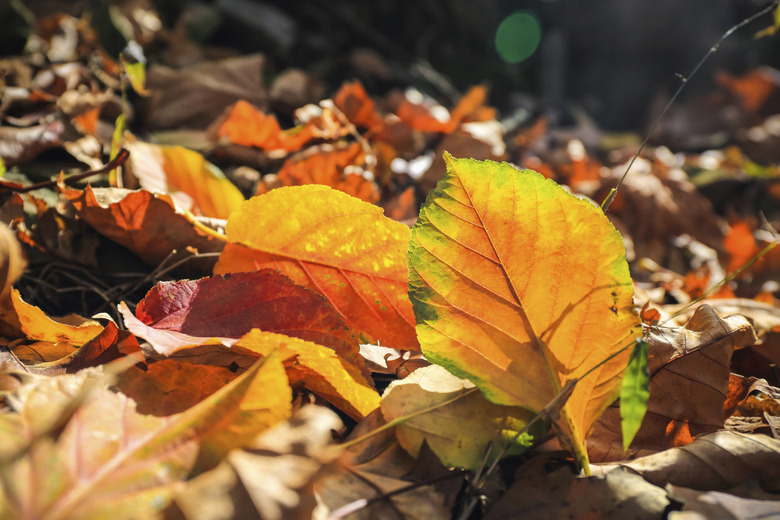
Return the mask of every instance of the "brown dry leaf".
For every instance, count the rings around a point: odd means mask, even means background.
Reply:
[[[340,457],[338,470],[318,481],[315,489],[322,507],[329,513],[356,501],[367,500],[403,488],[414,483],[415,462],[397,442],[393,431],[389,430],[373,436],[347,449]],[[350,520],[425,520],[450,519],[451,512],[445,503],[446,497],[431,485],[423,485],[377,502],[348,516]],[[349,438],[359,438],[384,424],[381,412],[377,410],[360,423]],[[440,475],[446,473],[446,469],[439,465]],[[438,463],[432,463],[430,467],[435,468]]]
[[[116,385],[121,392],[136,402],[136,408],[139,413],[163,417],[180,413],[200,402],[236,378],[237,374],[228,368],[194,364],[169,358],[153,362],[141,367],[137,365],[118,375]]]
[[[672,448],[661,452],[618,464],[631,469],[656,486],[663,487],[669,484],[693,489],[713,491],[722,491],[731,489],[752,480],[757,482],[766,493],[780,493],[780,441],[762,434],[746,434],[727,431],[718,431],[697,437],[693,442],[685,446]],[[616,464],[600,465],[606,472]],[[596,464],[594,471],[600,466]]]
[[[77,346],[81,346],[102,332],[104,328],[97,322],[73,315],[69,317],[54,319],[48,316],[39,308],[24,302],[16,289],[12,289],[10,297],[0,302],[0,335],[9,338],[26,338],[31,340],[55,343],[67,343]],[[47,362],[55,359],[46,359]]]
[[[26,163],[43,151],[59,146],[61,137],[65,131],[65,126],[58,118],[35,126],[20,128],[6,126],[0,127],[0,154],[7,167]]]
[[[755,334],[750,324],[743,316],[735,315],[723,319],[707,304],[699,306],[685,328],[657,326],[650,328],[644,339],[649,343],[650,396],[646,415],[638,432],[628,451],[630,457],[688,444],[695,436],[721,428],[724,423],[724,407],[729,387],[729,365],[734,349],[752,344],[755,340]],[[615,403],[598,420],[588,443],[589,455],[593,461],[621,460],[625,458],[622,447],[619,404]]]
[[[686,179],[669,176],[663,177],[647,171],[642,171],[638,163],[631,174],[627,176],[610,209],[609,216],[615,215],[621,220],[633,241],[637,257],[647,257],[660,262],[668,251],[669,238],[686,234],[715,250],[722,248],[725,224],[715,213],[709,200],[702,195],[691,182]],[[617,167],[610,171],[601,190],[594,196],[594,200],[601,201],[606,197],[609,188],[614,187],[624,172],[624,167]]]
[[[190,254],[185,251],[188,247],[204,253],[221,251],[225,243],[216,236],[216,232],[210,232],[177,209],[168,195],[151,193],[145,190],[133,191],[116,188],[94,188],[88,186],[83,190],[62,189],[63,193],[77,210],[77,215],[106,237],[129,249],[149,265],[156,267],[175,250],[181,255]],[[209,272],[216,260],[205,258],[188,262],[187,267],[196,272]]]
[[[225,110],[224,114],[213,124],[209,133],[216,133],[217,138],[242,146],[252,146],[266,150],[282,150],[288,152],[297,151],[314,137],[313,127],[307,125],[294,128],[289,131],[282,131],[277,119],[274,115],[268,115],[253,106],[245,100],[241,100]]]
[[[552,518],[575,520],[605,519],[620,520],[629,518],[640,520],[654,520],[662,517],[670,502],[664,489],[651,484],[639,476],[622,468],[616,468],[602,475],[579,477],[566,465],[560,467],[544,457],[528,461],[520,468],[513,484],[486,515],[485,520],[508,520]]]
[[[727,493],[712,491],[700,491],[672,485],[668,486],[669,498],[683,505],[681,513],[670,513],[669,520],[728,519],[753,520],[764,520],[778,517],[780,495],[766,496],[761,499],[744,498]]]
[[[260,518],[267,520],[310,519],[316,504],[313,488],[314,483],[329,468],[329,464],[340,451],[331,448],[332,430],[338,430],[343,426],[336,414],[326,408],[310,405],[297,410],[288,421],[279,424],[262,434],[249,449],[232,451],[218,467],[189,481],[186,487],[176,493],[174,502],[166,512],[169,516],[178,515],[187,520],[211,520],[217,518]]]
[[[265,61],[263,55],[251,55],[206,62],[178,70],[158,65],[150,66],[147,78],[147,87],[152,93],[146,106],[147,124],[150,128],[158,129],[169,128],[197,128],[204,129],[222,113],[225,107],[241,99],[246,100],[256,106],[265,108],[267,98],[262,75]]]

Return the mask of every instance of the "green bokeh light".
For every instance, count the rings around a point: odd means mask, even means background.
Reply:
[[[498,54],[503,61],[510,63],[518,63],[528,59],[536,50],[541,40],[541,27],[538,19],[533,13],[526,11],[517,11],[506,17],[499,26],[495,35],[495,47]]]

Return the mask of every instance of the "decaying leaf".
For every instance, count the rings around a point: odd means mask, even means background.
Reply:
[[[702,435],[686,446],[672,448],[664,451],[619,464],[636,472],[649,482],[660,487],[670,484],[677,486],[701,490],[724,491],[738,486],[750,480],[757,481],[763,490],[769,493],[780,494],[780,441],[761,434],[747,434],[725,431],[718,431]],[[607,470],[615,464],[606,464],[600,467]]]
[[[664,489],[648,482],[641,477],[625,469],[617,468],[602,475],[579,478],[566,464],[551,471],[548,466],[555,467],[554,463],[538,457],[523,466],[514,483],[486,516],[486,520],[512,520],[542,518],[567,518],[571,520],[586,520],[595,518],[620,520],[628,518],[654,520],[662,517],[670,502]]]
[[[418,482],[421,469],[417,463],[396,441],[394,433],[390,430],[372,436],[348,448],[338,459],[339,467],[316,483],[315,490],[324,513],[333,513],[341,508],[352,508],[356,505],[417,483],[421,484],[391,497],[372,501],[367,507],[351,513],[348,518],[356,520],[388,520],[402,518],[413,520],[443,520],[452,517],[447,505],[447,495],[433,485],[426,485]],[[357,439],[382,426],[384,422],[381,412],[377,410],[360,423],[351,434],[350,438]],[[422,469],[429,476],[442,476],[448,471],[435,460],[424,463],[429,466]],[[452,479],[457,484],[463,477]]]
[[[512,442],[516,432],[523,428],[535,414],[524,408],[497,405],[486,400],[470,381],[455,377],[442,367],[433,365],[416,370],[404,379],[392,382],[383,395],[381,407],[385,420],[390,421],[412,415],[430,408],[439,407],[406,420],[396,427],[396,435],[399,443],[416,459],[425,441],[444,465],[460,467],[474,470],[484,463],[486,449],[492,444],[491,449],[496,453]],[[517,439],[507,453],[511,455],[521,452],[533,441],[531,434],[525,434]]]
[[[706,304],[699,307],[685,328],[657,326],[650,329],[645,338],[649,345],[650,396],[646,415],[628,453],[634,456],[686,444],[697,435],[722,428],[724,421],[724,407],[729,385],[729,364],[734,348],[752,344],[755,340],[755,334],[750,324],[743,316],[735,315],[722,319]],[[620,460],[626,457],[622,450],[618,406],[613,406],[600,418],[589,443],[589,454],[594,461]]]
[[[218,467],[188,482],[185,488],[177,492],[171,508],[188,520],[211,520],[215,518],[262,518],[266,520],[311,519],[316,502],[312,488],[318,478],[329,469],[328,465],[340,451],[331,447],[332,431],[342,428],[341,422],[334,413],[324,407],[306,406],[294,413],[290,419],[268,430],[254,441],[250,449],[232,451]]]
[[[640,328],[632,301],[633,291],[621,237],[596,206],[567,193],[555,183],[530,170],[520,171],[510,165],[446,158],[449,173],[430,194],[413,229],[408,256],[410,269],[409,288],[417,322],[417,332],[425,357],[458,375],[473,381],[492,402],[541,410],[556,396],[566,381],[583,375],[629,344]],[[581,445],[595,420],[616,397],[629,354],[628,350],[603,364],[578,383],[563,412],[569,423],[564,426],[575,446]]]
[[[407,272],[405,255],[409,234],[407,226],[383,217],[382,209],[325,186],[307,185],[295,187],[280,188],[248,200],[228,221],[226,231],[229,241],[214,270],[217,274],[255,270],[268,267],[279,270],[297,283],[322,294],[344,318],[351,331],[367,337],[360,339],[380,340],[382,344],[398,348],[413,349],[417,347],[412,308],[406,293]]]

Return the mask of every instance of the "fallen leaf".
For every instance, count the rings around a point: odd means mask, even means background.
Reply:
[[[685,446],[672,448],[664,451],[619,464],[636,472],[647,481],[661,488],[669,484],[698,490],[721,491],[733,488],[750,480],[757,481],[763,490],[769,493],[780,493],[780,441],[761,434],[744,434],[727,431],[718,431],[699,436],[691,443]],[[616,464],[606,464],[598,466],[607,470]]]
[[[317,503],[312,489],[318,478],[329,469],[329,464],[339,452],[331,448],[332,431],[343,427],[337,415],[326,408],[309,405],[297,410],[289,420],[278,424],[258,437],[249,449],[232,451],[218,467],[187,482],[186,488],[178,490],[168,511],[174,510],[186,520],[210,520],[216,518],[262,518],[266,520],[301,519],[310,518]]]
[[[10,297],[0,301],[0,335],[15,338],[26,338],[30,340],[54,343],[67,343],[77,346],[81,346],[102,332],[104,327],[94,321],[72,315],[75,325],[62,322],[68,318],[53,319],[49,317],[39,308],[24,302],[16,289],[12,289]]]
[[[732,273],[744,265],[754,256],[759,252],[752,230],[748,223],[744,221],[740,221],[732,224],[729,232],[724,239],[724,247],[729,256],[729,262],[727,268],[728,273]]]
[[[639,330],[639,321],[632,303],[633,290],[621,237],[595,205],[568,194],[556,184],[529,170],[520,171],[510,165],[446,157],[448,173],[428,198],[413,229],[408,256],[410,269],[409,290],[417,321],[417,335],[428,360],[474,382],[490,401],[500,404],[522,406],[538,412],[553,400],[567,381],[596,370],[580,381],[563,410],[572,443],[581,445],[600,413],[616,399],[629,351],[606,360],[630,343]]]
[[[376,111],[374,102],[366,93],[360,82],[355,81],[344,83],[334,97],[333,101],[335,105],[356,127],[375,132],[380,130],[383,123],[383,119]]]
[[[205,62],[178,70],[154,64],[149,68],[147,76],[147,88],[152,94],[148,99],[145,112],[148,126],[152,128],[199,128],[204,129],[222,113],[225,107],[241,99],[260,107],[265,107],[267,97],[262,76],[265,62],[262,54],[222,59],[217,61]]]
[[[208,233],[189,216],[178,210],[169,196],[164,194],[153,194],[146,190],[134,191],[112,188],[93,188],[89,185],[83,190],[63,189],[63,193],[76,209],[79,218],[83,219],[104,236],[130,250],[150,266],[157,267],[175,251],[185,255],[187,246],[204,253],[221,251],[225,242],[215,237],[216,233]],[[215,261],[204,258],[188,262],[188,267],[194,271],[210,271]]]
[[[344,318],[351,330],[369,342],[379,340],[385,345],[407,349],[417,348],[412,309],[406,293],[407,268],[404,257],[409,235],[408,227],[382,216],[382,209],[325,186],[307,185],[295,187],[280,188],[248,200],[228,221],[226,231],[229,242],[214,269],[215,274],[248,271],[269,267],[279,270],[297,283],[322,294]]]
[[[358,367],[362,364],[357,344],[338,313],[318,294],[295,284],[287,277],[269,268],[258,271],[214,276],[200,279],[158,283],[136,307],[135,317],[147,328],[153,328],[158,331],[169,331],[205,339],[216,337],[239,339],[254,328],[274,332],[315,342],[333,349],[338,354]],[[157,351],[164,355],[173,354],[172,350],[161,348]],[[143,331],[131,329],[135,334],[146,337]]]
[[[700,491],[674,486],[669,486],[669,497],[677,503],[683,504],[682,513],[675,513],[669,518],[688,516],[698,518],[737,518],[745,520],[757,520],[776,517],[778,510],[778,500],[780,496],[775,496],[766,500],[743,498],[727,493],[712,491]]]
[[[136,141],[124,143],[131,154],[127,166],[140,183],[141,187],[153,193],[167,193],[182,208],[193,213],[210,217],[226,219],[245,199],[236,186],[227,179],[222,171],[203,157],[200,153],[178,146],[166,146]]]
[[[319,504],[325,514],[332,514],[341,508],[348,509],[376,498],[366,507],[349,515],[350,520],[397,520],[401,518],[412,520],[442,520],[451,518],[451,513],[446,504],[446,496],[434,486],[419,481],[415,460],[396,442],[394,432],[388,430],[371,436],[345,450],[338,459],[338,467],[316,483],[315,490]],[[358,439],[385,424],[381,412],[377,410],[357,426],[348,439]],[[435,459],[430,465],[440,476],[448,472]],[[405,488],[414,484],[418,485],[401,493],[382,499],[383,495]],[[464,477],[455,475],[453,479],[456,483]]]
[[[724,407],[729,387],[729,362],[735,348],[751,344],[756,339],[752,327],[744,317],[736,315],[722,319],[706,304],[699,307],[685,328],[657,326],[650,328],[645,337],[649,347],[650,396],[646,414],[641,426],[628,451],[628,456],[636,456],[686,444],[695,436],[722,428],[724,423]],[[600,418],[589,442],[589,454],[594,461],[620,460],[624,458],[620,433],[619,411],[614,405]]]
[[[282,150],[290,152],[299,150],[309,141],[315,137],[310,126],[305,125],[288,132],[282,130],[275,116],[266,114],[245,101],[241,100],[227,109],[219,121],[216,130],[217,138],[225,139],[232,143],[245,146],[252,146],[266,150]]]
[[[254,329],[248,333],[233,345],[232,349],[239,353],[248,351],[256,355],[266,356],[275,351],[283,361],[291,385],[301,385],[330,403],[356,420],[360,420],[378,407],[380,399],[361,357],[360,364],[355,364],[351,359],[340,356],[333,350],[312,342]]]
[[[344,192],[369,203],[376,203],[379,199],[379,190],[375,183],[363,177],[363,169],[365,158],[364,150],[359,143],[352,143],[346,147],[319,147],[307,152],[303,157],[287,159],[277,174],[275,183],[285,186],[293,186],[309,184],[322,184]],[[264,182],[259,182],[256,193],[260,195],[270,190]]]
[[[107,389],[104,381],[93,389],[72,415],[58,437],[23,438],[29,443],[26,455],[0,470],[3,485],[1,500],[10,516],[16,518],[131,518],[146,517],[162,509],[169,501],[176,485],[190,473],[197,463],[203,468],[213,467],[218,459],[232,449],[243,445],[263,430],[290,415],[290,394],[280,362],[272,356],[257,364],[243,375],[194,407],[179,415],[164,418],[142,415],[136,412],[132,401]],[[31,391],[45,405],[36,407],[35,415],[45,414],[55,399],[67,405],[86,379],[100,377],[100,371],[85,369],[78,374],[39,379],[43,384],[30,383]],[[6,420],[16,417],[20,409],[32,406],[25,399],[13,402],[17,412],[4,414]]]
[[[551,471],[548,466],[553,465],[541,457],[522,466],[513,484],[485,516],[485,520],[539,518],[566,518],[572,520],[589,520],[595,518],[620,520],[628,518],[653,520],[663,516],[670,503],[665,490],[649,483],[642,478],[622,468],[617,468],[604,474],[582,478],[573,473],[570,467],[563,466]]]
[[[418,369],[402,380],[392,382],[383,394],[381,407],[384,418],[388,422],[412,415],[396,427],[396,436],[399,442],[414,458],[418,458],[422,444],[426,442],[444,465],[475,470],[485,463],[485,451],[491,445],[494,454],[509,444],[508,455],[520,453],[532,444],[533,436],[527,433],[514,440],[515,434],[531,420],[535,414],[522,407],[509,407],[493,404],[482,395],[470,381],[455,377],[442,367],[433,365]],[[421,414],[425,409],[435,409]]]

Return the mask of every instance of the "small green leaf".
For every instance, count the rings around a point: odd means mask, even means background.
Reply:
[[[638,338],[632,350],[628,366],[623,378],[620,399],[621,427],[625,452],[639,429],[647,409],[649,393],[648,343]]]

